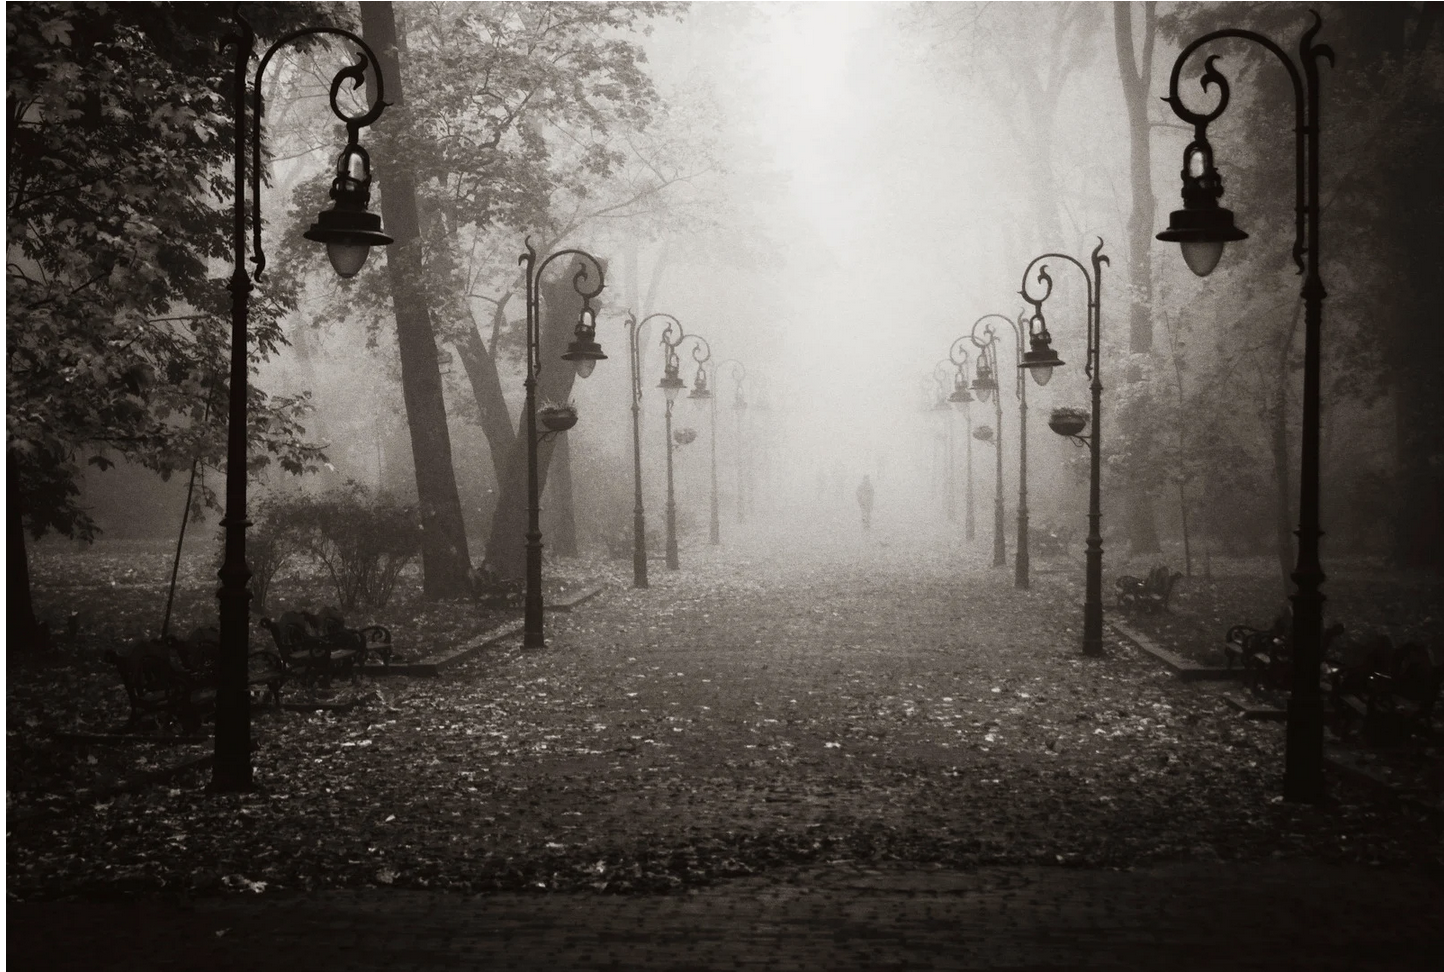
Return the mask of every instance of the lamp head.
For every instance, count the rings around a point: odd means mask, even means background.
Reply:
[[[359,145],[349,144],[341,155],[330,192],[333,205],[331,209],[321,212],[303,237],[326,245],[328,257],[338,275],[344,278],[354,277],[365,263],[371,247],[390,244],[394,240],[381,231],[381,216],[368,211],[370,178],[369,156]]]
[[[1040,325],[1040,329],[1030,332],[1030,350],[1023,353],[1020,367],[1028,370],[1037,385],[1044,386],[1049,382],[1054,368],[1065,365],[1051,346],[1051,338],[1044,325]],[[1041,321],[1041,317],[1035,315],[1035,320]]]
[[[976,376],[972,384],[972,389],[976,394],[978,399],[985,403],[991,400],[992,394],[998,388],[990,366],[985,359],[979,358]]]
[[[669,403],[675,402],[678,394],[685,384],[674,369],[669,368],[657,386],[662,389]]]
[[[560,357],[573,363],[578,377],[585,379],[592,373],[597,362],[607,358],[595,340],[595,313],[589,302],[585,301],[574,331],[574,340],[568,344],[568,350]]]
[[[688,397],[693,400],[707,400],[713,397],[707,385],[707,380],[705,369],[699,366],[694,381],[694,385]]]
[[[1223,193],[1222,180],[1213,164],[1212,151],[1206,139],[1201,135],[1185,149],[1182,193],[1184,208],[1171,213],[1169,227],[1155,236],[1159,241],[1179,242],[1186,264],[1199,277],[1207,276],[1218,265],[1225,243],[1245,239],[1247,234],[1235,226],[1233,213],[1217,203]]]

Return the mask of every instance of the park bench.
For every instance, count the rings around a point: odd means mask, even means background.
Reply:
[[[116,668],[126,692],[131,713],[123,731],[131,731],[147,718],[159,727],[164,719],[175,719],[187,733],[197,733],[206,714],[214,709],[219,655],[219,630],[213,626],[195,629],[185,640],[171,636],[135,642],[122,651],[107,650],[102,657]],[[252,647],[248,662],[248,687],[264,689],[268,700],[278,707],[286,673],[280,657],[268,649]]]
[[[1184,575],[1179,572],[1171,572],[1168,567],[1161,565],[1149,572],[1147,578],[1142,580],[1129,575],[1120,576],[1115,582],[1119,606],[1125,613],[1167,611],[1173,587]]]
[[[1288,692],[1292,686],[1292,643],[1288,617],[1280,615],[1270,629],[1259,629],[1246,625],[1236,625],[1228,629],[1225,636],[1226,667],[1231,669],[1235,663],[1239,664],[1250,687],[1256,691],[1263,689]],[[1323,651],[1326,657],[1334,640],[1344,632],[1344,625],[1337,623],[1326,628],[1323,633]],[[1327,679],[1328,662],[1321,662],[1321,679]],[[1328,687],[1326,682],[1320,681],[1324,688]]]
[[[1444,651],[1415,643],[1407,643],[1396,648],[1388,635],[1380,634],[1360,645],[1346,645],[1340,657],[1327,661],[1327,678],[1335,733],[1343,738],[1361,724],[1366,741],[1379,745],[1391,745],[1401,740],[1411,732],[1432,735],[1434,714],[1444,681]]]
[[[1030,542],[1034,551],[1041,557],[1068,557],[1074,537],[1074,530],[1070,528],[1057,528],[1059,529],[1036,530],[1030,531]]]
[[[346,675],[354,681],[362,665],[372,658],[389,667],[392,651],[390,631],[383,626],[373,625],[355,629],[347,627],[343,615],[333,608],[327,607],[316,613],[300,611],[286,612],[277,619],[262,618],[261,623],[269,632],[288,672],[298,678],[309,693],[329,685],[334,675]]]

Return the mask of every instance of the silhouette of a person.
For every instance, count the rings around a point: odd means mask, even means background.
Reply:
[[[874,491],[869,475],[864,475],[863,479],[856,491],[856,498],[861,511],[862,525],[864,529],[870,529],[871,514],[874,498]]]

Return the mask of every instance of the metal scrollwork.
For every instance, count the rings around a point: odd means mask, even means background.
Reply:
[[[250,187],[252,196],[253,256],[257,279],[264,271],[266,260],[262,246],[259,201],[262,172],[261,151],[261,136],[264,111],[263,84],[264,73],[272,58],[285,46],[304,37],[315,36],[338,37],[358,46],[356,63],[341,67],[331,82],[329,99],[332,112],[346,125],[349,140],[341,156],[356,155],[363,159],[369,177],[369,157],[359,145],[359,130],[377,121],[387,104],[384,98],[384,81],[379,60],[361,37],[343,28],[323,26],[300,29],[286,34],[273,43],[260,58],[250,89],[253,101],[252,118]],[[377,97],[365,112],[352,116],[342,110],[339,99],[342,87],[347,80],[351,81],[353,90],[366,83],[368,67],[373,74]],[[248,63],[254,48],[254,30],[244,17],[236,15],[241,33],[222,39],[222,50],[235,43],[238,63]]]

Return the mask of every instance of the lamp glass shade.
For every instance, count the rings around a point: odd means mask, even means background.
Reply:
[[[975,381],[974,387],[977,397],[981,402],[986,403],[990,401],[992,396],[993,388],[990,384],[980,384]]]
[[[597,359],[589,357],[579,357],[572,360],[578,377],[584,379],[590,376],[596,365]]]
[[[364,265],[369,255],[370,244],[339,241],[331,241],[326,244],[326,252],[332,267],[339,276],[346,279],[354,277]]]
[[[674,373],[669,372],[661,380],[658,385],[664,392],[666,399],[669,403],[675,401],[679,392],[686,384]]]
[[[1031,373],[1033,379],[1038,386],[1046,386],[1051,379],[1053,371],[1053,365],[1042,365],[1032,367],[1028,369]]]
[[[1200,277],[1207,277],[1220,261],[1224,246],[1224,240],[1186,240],[1179,243],[1183,257],[1191,272]]]

